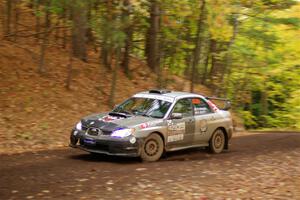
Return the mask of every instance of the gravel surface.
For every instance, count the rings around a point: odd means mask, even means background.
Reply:
[[[0,199],[126,199],[195,199],[199,200],[212,199],[283,199],[300,199],[300,133],[257,133],[252,135],[243,134],[232,139],[230,150],[218,155],[208,154],[204,149],[195,149],[169,153],[157,163],[142,163],[139,159],[103,156],[93,156],[87,153],[74,149],[66,149],[9,155],[0,155]]]

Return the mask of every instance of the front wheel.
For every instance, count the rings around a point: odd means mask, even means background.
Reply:
[[[164,149],[164,144],[162,139],[158,134],[154,133],[153,133],[145,139],[143,146],[142,144],[141,155],[141,159],[144,161],[149,162],[153,162],[159,160],[163,153]]]
[[[213,153],[221,153],[223,151],[225,144],[225,137],[224,133],[221,129],[217,129],[213,134],[210,141],[209,146],[210,151]]]

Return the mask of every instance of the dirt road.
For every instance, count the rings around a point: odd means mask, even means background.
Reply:
[[[265,133],[232,138],[230,150],[219,155],[212,155],[201,149],[188,150],[169,154],[158,162],[152,163],[141,163],[138,159],[102,156],[93,156],[75,149],[66,149],[33,153],[26,153],[8,156],[0,155],[0,200],[14,199],[116,199],[217,199],[300,199],[300,133]]]

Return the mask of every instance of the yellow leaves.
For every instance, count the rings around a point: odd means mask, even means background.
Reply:
[[[298,65],[300,61],[300,29],[292,28],[290,26],[286,25],[278,25],[271,28],[273,28],[273,32],[276,33],[277,37],[279,37],[281,41],[281,45],[277,45],[275,50],[273,51],[275,52],[283,57],[283,61],[281,66],[280,69],[283,70],[292,66]],[[278,11],[271,14],[275,17],[282,18],[286,18],[293,17],[300,18],[300,3],[298,3],[298,4],[294,6],[287,10]]]
[[[233,29],[231,25],[230,25],[228,21],[228,17],[232,12],[234,8],[230,3],[229,1],[221,0],[211,0],[213,1],[208,1],[208,6],[207,4],[208,12],[207,20],[209,27],[209,31],[212,37],[213,38],[217,40],[229,41],[233,34]]]
[[[274,13],[274,16],[279,17],[296,17],[300,18],[300,1],[298,4],[293,6],[289,9],[285,10],[281,10]]]
[[[241,5],[243,5],[245,7],[252,7],[254,2],[252,1],[254,0],[240,0]]]
[[[183,25],[182,21],[183,22],[186,18],[190,19],[194,17],[195,13],[193,11],[194,7],[190,5],[192,5],[188,0],[176,1],[176,3],[175,3],[171,0],[163,0],[161,4],[161,10],[163,11],[161,15],[162,17],[163,26],[165,26],[175,28],[181,28]],[[196,11],[198,11],[196,15],[198,18],[198,14],[199,10]]]
[[[172,4],[172,6],[170,10],[173,10],[174,14],[176,14],[180,16],[181,17],[186,17],[192,14],[192,11],[190,6],[189,5],[189,1],[185,0],[180,0],[182,1],[179,1],[174,4]]]

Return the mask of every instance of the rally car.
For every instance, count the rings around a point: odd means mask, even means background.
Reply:
[[[208,147],[212,153],[221,153],[224,149],[228,149],[229,144],[233,131],[232,119],[229,110],[230,102],[225,100],[225,107],[221,109],[216,106],[212,101],[218,98],[205,97],[201,95],[192,93],[163,90],[151,90],[136,94],[119,105],[118,105],[110,112],[90,115],[79,121],[71,132],[70,141],[70,146],[76,148],[93,153],[112,155],[140,157],[145,161],[158,161],[164,152],[174,151],[194,147]]]

